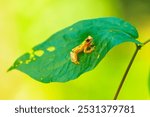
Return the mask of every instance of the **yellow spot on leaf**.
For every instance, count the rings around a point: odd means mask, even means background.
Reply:
[[[22,64],[23,62],[24,61],[19,61],[19,64]]]
[[[30,60],[26,60],[25,63],[27,64],[32,61]]]
[[[51,46],[46,49],[50,52],[55,51],[56,48],[53,46]]]
[[[35,55],[40,57],[41,56],[45,53],[44,52],[43,50],[38,50],[34,52]]]
[[[31,59],[35,56],[34,55],[32,52],[30,55],[30,59]]]
[[[31,59],[34,60],[36,60],[36,58]]]
[[[32,59],[34,56],[34,51],[32,50],[29,51],[30,56],[29,59]]]

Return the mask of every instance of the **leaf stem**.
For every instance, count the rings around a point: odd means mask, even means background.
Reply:
[[[146,40],[148,41],[143,42],[143,46],[144,45],[150,42],[150,39]]]
[[[146,41],[141,45],[136,45],[136,49],[130,61],[124,74],[121,81],[116,93],[114,97],[114,100],[117,100],[117,98],[123,85],[127,75],[131,67],[136,56],[138,52],[141,48],[142,47],[145,45],[150,42],[150,39],[149,39]]]

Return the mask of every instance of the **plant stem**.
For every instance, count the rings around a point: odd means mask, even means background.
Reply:
[[[150,39],[146,40],[148,41],[143,42],[143,46],[144,45],[150,42]]]
[[[142,47],[149,42],[150,42],[150,39],[146,41],[142,44],[144,45],[136,45],[136,49],[131,59],[125,72],[119,86],[116,93],[114,97],[114,101],[115,99],[116,101],[119,94],[124,82],[129,71],[131,67],[136,56],[138,52],[141,48]]]

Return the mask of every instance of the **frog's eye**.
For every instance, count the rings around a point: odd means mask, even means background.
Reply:
[[[86,39],[86,42],[90,42],[90,39]]]

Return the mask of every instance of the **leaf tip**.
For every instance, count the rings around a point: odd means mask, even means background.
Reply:
[[[15,66],[12,66],[6,71],[8,72],[16,68],[13,67]]]

